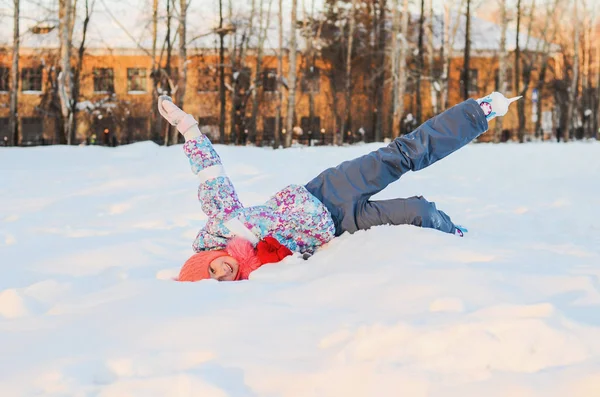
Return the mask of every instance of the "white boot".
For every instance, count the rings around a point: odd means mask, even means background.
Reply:
[[[509,106],[511,103],[523,97],[520,96],[508,99],[502,94],[498,92],[494,92],[484,98],[476,99],[485,115],[488,122],[494,118],[500,116],[504,116],[508,112]]]
[[[176,126],[178,131],[185,137],[186,141],[197,138],[202,135],[202,134],[198,127],[198,122],[191,115],[186,113],[173,103],[171,97],[162,94],[158,99],[158,108],[159,112],[171,125]]]

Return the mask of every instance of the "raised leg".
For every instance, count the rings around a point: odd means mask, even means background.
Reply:
[[[457,229],[447,214],[437,209],[435,203],[429,202],[421,196],[378,201],[367,201],[357,209],[356,219],[358,230],[365,230],[377,225],[400,225],[407,224],[421,227],[432,228],[443,232],[455,234]]]
[[[487,130],[488,124],[485,114],[475,100],[470,99],[449,109],[426,122],[411,133],[396,139],[389,145],[358,158],[344,162],[336,167],[325,170],[306,185],[307,189],[327,206],[336,224],[336,235],[345,231],[352,232],[358,230],[356,216],[358,206],[399,178],[406,172],[421,170],[443,158],[467,144]]]

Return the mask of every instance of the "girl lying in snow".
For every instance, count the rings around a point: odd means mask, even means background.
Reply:
[[[262,206],[246,207],[242,205],[209,139],[199,131],[197,120],[177,107],[168,96],[160,96],[158,105],[161,115],[185,137],[184,151],[189,159],[192,169],[199,179],[198,197],[209,219],[192,244],[196,253],[184,263],[177,281],[194,281],[211,278],[221,281],[244,280],[262,264],[277,262],[296,251],[307,258],[320,246],[345,232],[351,233],[384,224],[398,225],[405,224],[431,228],[462,237],[466,229],[454,224],[448,216],[422,197],[398,198],[390,200],[375,201],[370,198],[409,171],[421,170],[459,149],[486,131],[490,120],[507,113],[509,104],[519,98],[507,99],[497,91],[488,96],[477,100],[470,99],[451,108],[429,120],[409,134],[397,138],[387,146],[324,171],[305,185],[291,185],[278,192]]]

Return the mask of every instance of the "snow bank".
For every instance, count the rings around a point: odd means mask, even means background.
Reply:
[[[0,389],[5,396],[288,396],[545,396],[593,396],[600,390],[600,336],[599,199],[600,144],[472,145],[421,172],[407,175],[379,195],[379,199],[422,194],[471,230],[464,239],[411,226],[377,228],[337,238],[306,262],[296,257],[257,270],[248,282],[220,283],[209,281],[181,284],[170,280],[190,253],[192,240],[205,219],[196,200],[196,183],[180,147],[163,148],[146,142],[117,148],[77,147],[0,148]],[[375,149],[378,145],[335,148],[299,148],[284,150],[216,146],[245,204],[257,204],[288,183],[304,183],[326,167]]]

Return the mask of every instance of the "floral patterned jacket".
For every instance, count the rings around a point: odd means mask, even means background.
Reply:
[[[236,236],[245,238],[255,244],[264,237],[271,236],[293,251],[303,253],[312,251],[334,238],[335,228],[330,214],[326,207],[303,186],[297,185],[290,185],[278,192],[263,205],[248,207],[242,205],[230,180],[225,173],[221,160],[207,137],[203,135],[185,143],[183,147],[186,155],[189,159],[192,170],[200,179],[198,195],[203,211],[209,218],[205,226],[199,232],[193,244],[195,252],[225,248],[228,239]]]

